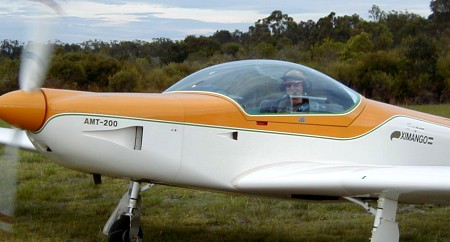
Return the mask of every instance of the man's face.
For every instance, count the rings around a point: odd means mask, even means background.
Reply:
[[[303,81],[301,80],[289,80],[285,82],[286,93],[289,95],[303,95]]]

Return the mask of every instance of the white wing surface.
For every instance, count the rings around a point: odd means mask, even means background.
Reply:
[[[438,166],[364,166],[322,163],[316,162],[289,162],[262,168],[246,172],[235,180],[234,184],[238,189],[260,195],[272,195],[284,197],[303,198],[308,199],[332,197],[378,197],[379,194],[388,192],[400,194],[399,201],[411,203],[448,203],[450,199],[450,167]]]

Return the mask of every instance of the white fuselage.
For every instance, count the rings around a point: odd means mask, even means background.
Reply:
[[[240,177],[252,171],[277,164],[299,162],[308,162],[350,164],[362,166],[450,166],[450,143],[449,132],[450,128],[403,116],[393,117],[372,130],[360,136],[343,139],[253,130],[236,129],[229,127],[220,127],[178,122],[85,114],[64,114],[52,117],[38,133],[29,133],[30,139],[39,150],[63,166],[88,173],[99,174],[116,177],[123,177],[160,183],[236,192],[235,181]]]

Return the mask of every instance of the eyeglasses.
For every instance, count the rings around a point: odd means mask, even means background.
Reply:
[[[303,83],[303,81],[289,81],[291,82],[286,82],[285,85],[286,88],[295,88],[302,87]]]

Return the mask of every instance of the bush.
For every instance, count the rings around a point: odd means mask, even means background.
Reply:
[[[126,69],[118,72],[109,78],[109,83],[108,87],[109,91],[118,92],[128,92],[135,91],[138,82],[140,78],[139,75],[136,70],[132,69]]]

